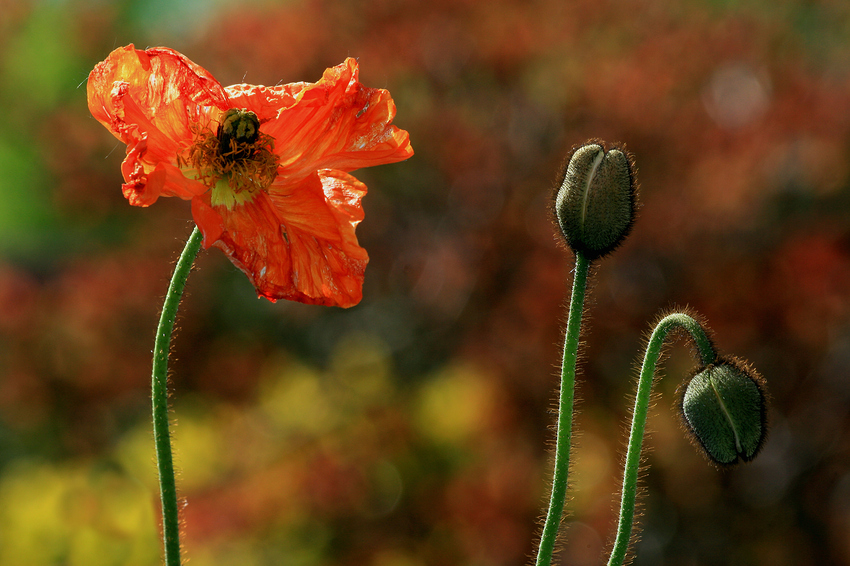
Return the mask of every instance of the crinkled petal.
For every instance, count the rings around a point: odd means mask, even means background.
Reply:
[[[180,169],[164,161],[158,161],[151,171],[151,164],[145,162],[143,158],[148,139],[144,138],[137,143],[128,147],[127,155],[122,164],[122,172],[126,182],[122,186],[123,193],[131,205],[144,207],[149,206],[160,196],[176,196],[185,200],[190,199],[207,191],[208,187],[200,182],[186,178]]]
[[[224,221],[221,214],[215,209],[221,207],[213,207],[208,196],[199,196],[199,198],[192,199],[191,207],[193,219],[203,236],[203,245],[204,249],[208,249],[221,237],[225,230]]]
[[[217,246],[249,277],[259,295],[271,300],[286,299],[304,303],[348,307],[358,304],[362,297],[362,286],[368,255],[358,244],[354,229],[363,218],[360,200],[366,192],[366,186],[342,171],[325,170],[314,173],[296,184],[272,185],[267,193],[261,192],[249,203],[228,210],[222,206],[210,206],[207,194],[193,200],[193,216],[205,237],[204,246]]]
[[[132,44],[115,50],[103,61],[95,66],[89,76],[87,91],[89,107],[93,116],[125,143],[136,141],[143,133],[158,130],[165,140],[177,145],[191,142],[190,122],[196,120],[198,109],[212,106],[224,111],[229,107],[224,89],[210,73],[176,51],[163,47],[137,51]]]
[[[252,111],[257,106],[268,119],[266,101],[274,99],[281,103],[277,115],[264,124],[263,131],[275,138],[275,150],[281,158],[280,174],[291,179],[302,179],[318,169],[334,169],[351,171],[359,168],[401,161],[413,155],[408,133],[392,125],[396,109],[390,93],[383,89],[366,88],[358,80],[358,65],[355,59],[349,58],[344,63],[326,70],[321,80],[314,84],[298,83],[283,88],[288,90],[286,96],[280,96],[281,86],[274,89],[258,87],[248,95],[244,84],[227,87],[228,94],[234,98],[238,91]]]
[[[221,111],[228,108],[227,96],[222,86],[205,70],[174,50],[163,47],[137,51],[132,44],[115,50],[90,73],[88,81],[88,103],[93,116],[123,142],[127,144],[127,157],[122,169],[125,174],[125,193],[132,204],[149,205],[160,196],[178,195],[188,199],[196,190],[190,187],[178,188],[179,179],[170,175],[167,183],[146,185],[146,179],[162,169],[159,164],[177,165],[177,155],[192,143],[194,138],[193,127],[204,126]]]
[[[309,83],[300,82],[268,87],[260,85],[238,84],[225,87],[231,106],[235,108],[248,108],[256,114],[262,124],[276,119],[281,111],[295,104],[297,95],[309,85]]]

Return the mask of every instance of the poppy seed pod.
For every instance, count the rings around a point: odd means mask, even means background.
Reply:
[[[608,150],[600,143],[591,141],[575,149],[568,160],[562,180],[555,197],[555,213],[560,227],[569,246],[575,251],[583,253],[588,260],[599,258],[613,251],[627,236],[634,221],[636,209],[636,186],[631,158],[624,150],[614,147]]]
[[[759,451],[766,436],[766,398],[763,381],[757,373],[735,359],[723,359],[718,362],[699,369],[688,382],[681,399],[681,408],[686,427],[711,460],[720,465],[734,465],[738,460],[751,461]]]
[[[232,161],[249,155],[244,146],[256,142],[259,137],[260,121],[254,112],[241,109],[229,109],[223,116],[221,123],[217,131],[217,137],[219,141],[221,154]]]

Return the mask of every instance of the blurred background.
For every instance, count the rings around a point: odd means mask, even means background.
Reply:
[[[687,305],[706,316],[721,351],[749,359],[765,377],[772,395],[770,438],[754,463],[718,472],[684,438],[674,409],[677,388],[694,363],[685,344],[670,348],[650,420],[637,565],[850,565],[850,4],[842,0],[627,0],[620,2],[577,0],[313,0],[225,2],[0,0],[0,336],[0,566],[154,565],[159,562],[158,510],[149,408],[150,360],[155,323],[174,263],[192,226],[188,202],[163,198],[148,210],[129,206],[120,193],[123,147],[87,111],[85,85],[88,72],[115,47],[164,45],[180,50],[226,84],[314,81],[349,55],[359,58],[364,85],[390,89],[399,109],[395,124],[409,131],[417,155],[406,162],[356,172],[370,188],[358,237],[371,256],[362,304],[348,310],[258,300],[248,280],[216,249],[201,253],[183,301],[171,370],[179,485],[184,501],[184,550],[192,565],[516,566],[529,562],[548,488],[561,336],[573,257],[559,245],[546,207],[568,148],[591,137],[623,142],[636,158],[643,209],[630,239],[594,269],[583,346],[569,515],[559,565],[599,565],[614,533],[620,468],[640,348],[656,316],[675,305]]]

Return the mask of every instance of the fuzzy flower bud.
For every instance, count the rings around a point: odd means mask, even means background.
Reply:
[[[687,384],[680,403],[686,426],[708,457],[718,465],[733,465],[740,459],[746,462],[752,460],[760,449],[766,436],[766,398],[763,381],[755,371],[735,359],[721,359],[718,363],[712,364],[698,370]]]
[[[627,236],[635,219],[636,209],[636,185],[631,157],[623,150],[614,146],[607,150],[600,142],[591,141],[573,150],[568,160],[561,184],[555,196],[555,215],[568,244],[574,251],[583,253],[588,260],[599,258],[613,251]]]

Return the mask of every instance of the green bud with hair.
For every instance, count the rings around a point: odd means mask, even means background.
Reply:
[[[556,192],[554,208],[558,223],[568,245],[576,252],[581,252],[589,261],[601,257],[611,252],[619,246],[631,230],[636,214],[636,184],[632,159],[624,149],[614,146],[607,150],[602,142],[593,140],[573,149],[566,163],[561,183]]]
[[[681,400],[681,409],[685,425],[697,444],[714,463],[721,465],[733,465],[740,459],[746,462],[751,461],[761,449],[766,436],[766,395],[763,380],[754,370],[736,359],[726,358],[697,370],[685,386]]]

